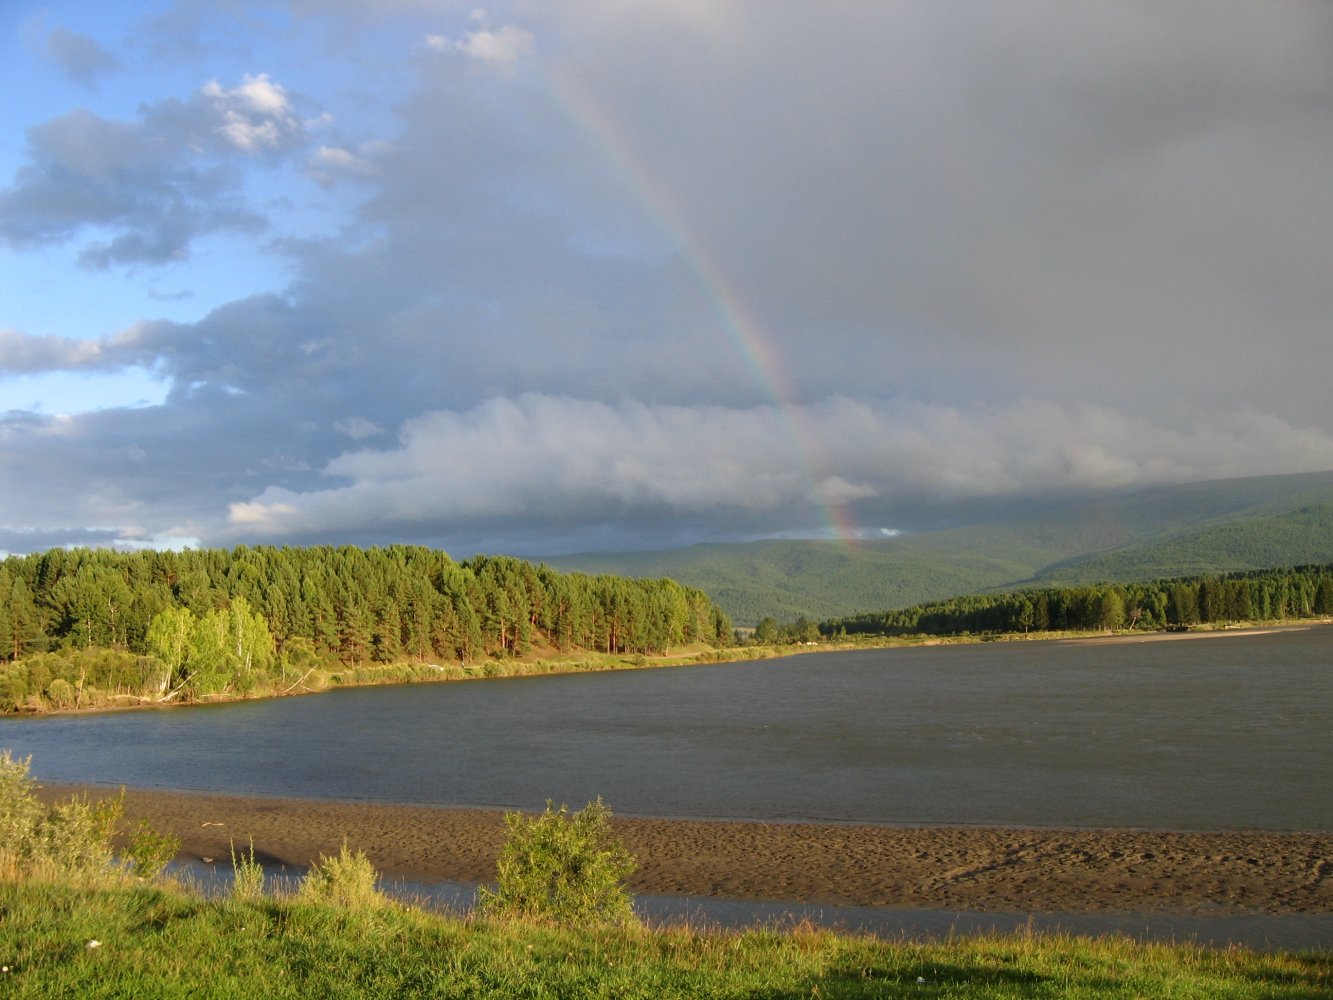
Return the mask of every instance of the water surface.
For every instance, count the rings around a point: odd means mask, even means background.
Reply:
[[[0,745],[31,756],[39,779],[249,794],[534,809],[548,798],[578,806],[600,794],[619,814],[890,823],[1136,827],[1162,829],[1333,829],[1333,794],[1328,777],[1333,737],[1333,627],[1270,634],[1169,642],[1017,643],[813,654],[785,659],[682,668],[349,690],[302,698],[85,716],[0,720]]]

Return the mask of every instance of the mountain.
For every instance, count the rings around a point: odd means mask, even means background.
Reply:
[[[640,577],[668,576],[706,592],[742,626],[768,615],[786,622],[802,616],[815,620],[908,606],[967,593],[1042,584],[1135,580],[1333,561],[1333,472],[1209,481],[1161,488],[1089,502],[1052,503],[1041,509],[981,523],[860,543],[772,540],[740,544],[708,544],[670,551],[576,554],[542,559],[553,568]]]

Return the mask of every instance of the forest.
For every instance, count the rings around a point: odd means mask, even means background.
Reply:
[[[965,596],[897,610],[863,614],[821,622],[818,629],[822,635],[938,635],[1175,628],[1254,621],[1292,620],[1333,615],[1333,564],[1157,580],[1139,583],[1064,586]]]
[[[66,707],[90,702],[89,684],[163,701],[271,688],[315,664],[420,664],[436,671],[525,656],[533,649],[657,655],[689,644],[728,645],[732,637],[731,622],[706,594],[667,579],[641,580],[563,572],[509,557],[481,556],[457,563],[440,550],[411,546],[378,547],[246,547],[168,552],[61,549],[0,560],[0,709]]]

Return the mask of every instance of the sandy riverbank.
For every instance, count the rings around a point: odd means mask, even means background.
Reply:
[[[1321,620],[1307,624],[1241,628],[1225,628],[1177,632],[1167,631],[1141,632],[1119,632],[1100,635],[1072,637],[1059,640],[1066,644],[1077,645],[1092,645],[1110,643],[1149,642],[1174,641],[1261,636],[1282,632],[1305,631],[1315,625],[1329,624]]]
[[[1294,914],[1333,913],[1333,833],[1181,833],[1114,830],[1062,830],[964,827],[904,828],[857,825],[777,824],[616,817],[615,830],[640,863],[631,885],[636,892],[859,905],[1019,912],[1138,911],[1214,914],[1243,913]],[[227,866],[231,841],[244,848],[252,838],[257,856],[267,861],[302,868],[320,854],[335,854],[345,838],[350,847],[364,850],[384,876],[411,881],[489,882],[504,834],[501,812],[129,790],[125,800],[131,824],[141,818],[182,838],[182,856]],[[42,795],[57,798],[75,789],[51,785]]]

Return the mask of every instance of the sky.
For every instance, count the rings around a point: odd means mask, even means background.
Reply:
[[[480,551],[535,555],[774,537],[876,538],[984,510],[1217,478],[1333,469],[1333,58],[1333,5],[1321,0],[878,0],[583,0],[456,3],[446,0],[147,0],[37,3],[0,4],[0,281],[0,553],[68,545],[429,544],[461,557]]]

